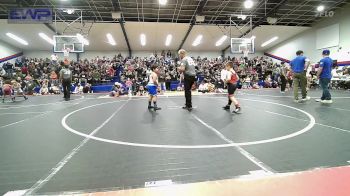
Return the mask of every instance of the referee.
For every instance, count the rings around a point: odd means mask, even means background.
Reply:
[[[60,81],[61,81],[64,93],[64,99],[67,101],[71,100],[70,99],[70,92],[72,77],[72,73],[70,69],[69,68],[69,62],[66,61],[61,63],[61,64],[63,67],[60,71]]]
[[[185,56],[188,54],[187,53],[184,49],[180,49],[178,52],[179,56],[181,60],[180,66],[177,68],[180,73],[184,73],[184,82],[186,105],[182,108],[190,111],[192,110],[192,99],[191,95],[192,85],[194,84],[195,80],[196,73],[195,70],[195,63],[192,58]]]

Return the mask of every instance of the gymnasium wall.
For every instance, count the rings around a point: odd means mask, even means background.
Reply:
[[[328,47],[331,51],[331,58],[336,59],[340,62],[350,61],[350,4],[342,9],[335,11],[335,15],[332,17],[327,17],[313,25],[312,29],[308,30],[277,45],[266,51],[267,54],[274,55],[278,57],[290,60],[294,58],[296,50],[303,50],[305,55],[310,59],[312,63],[317,63],[322,57],[321,52],[322,50],[319,46],[322,41],[328,42],[332,39],[337,39],[339,36],[339,46]],[[332,29],[337,24],[339,24],[339,29],[338,33],[334,30],[330,30],[328,34],[326,33],[321,33],[325,28]],[[341,51],[338,47],[342,47]]]
[[[22,52],[21,49],[19,49],[6,43],[1,40],[0,41],[0,63],[8,61],[12,63],[14,63],[15,59],[14,57],[20,56],[21,52]]]

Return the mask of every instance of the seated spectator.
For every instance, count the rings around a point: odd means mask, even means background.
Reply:
[[[87,82],[83,88],[83,93],[86,93],[84,94],[88,93],[92,93],[91,84],[88,83]]]
[[[144,85],[143,87],[142,85],[138,87],[137,96],[142,96],[146,95],[146,90],[145,92]]]
[[[184,85],[181,83],[180,82],[177,88],[177,91],[183,91],[184,89]]]
[[[242,88],[245,89],[250,89],[251,87],[251,80],[250,76],[247,76],[247,77],[243,79],[243,83]]]
[[[131,79],[129,77],[126,82],[125,83],[125,84],[127,88],[127,91],[130,95],[132,91],[132,87],[133,83]]]
[[[83,94],[83,85],[82,87],[80,83],[78,83],[75,87],[73,93],[74,94]]]
[[[123,95],[123,91],[122,87],[120,83],[116,82],[113,88],[112,89],[112,90],[109,95],[111,96],[109,97],[118,97],[122,95]]]
[[[205,83],[205,81],[202,81],[198,88],[198,92],[206,93],[209,92],[208,87],[208,83]]]
[[[30,80],[34,79],[28,74],[25,78],[25,80],[29,81]]]
[[[58,84],[58,77],[55,71],[51,71],[50,76],[50,82],[55,85]]]
[[[41,95],[45,95],[49,94],[49,87],[48,80],[44,80],[42,83],[39,93]]]
[[[255,89],[259,89],[260,87],[258,83],[259,82],[255,82],[254,84],[253,82],[252,88]]]
[[[270,75],[268,75],[264,81],[264,85],[266,85],[263,87],[267,88],[271,88],[272,86],[272,80]]]
[[[211,83],[208,83],[208,92],[212,93],[215,92],[215,85]]]
[[[60,94],[61,90],[60,92],[60,87],[57,85],[51,85],[53,86],[49,87],[49,92],[51,95],[54,94]]]
[[[93,82],[95,83],[99,83],[101,80],[101,75],[98,70],[94,70],[96,71],[93,71],[92,76]]]

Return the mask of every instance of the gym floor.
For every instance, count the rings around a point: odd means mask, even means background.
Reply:
[[[100,95],[74,95],[70,102],[63,101],[61,96],[43,96],[31,97],[26,101],[18,97],[14,103],[8,101],[0,105],[0,195],[10,191],[23,190],[32,195],[52,195],[82,192],[96,192],[114,190],[125,190],[143,187],[159,181],[179,184],[230,179],[254,173],[271,174],[304,171],[320,168],[336,167],[349,165],[350,157],[350,125],[349,121],[350,107],[350,91],[331,91],[334,103],[330,105],[323,105],[312,100],[304,103],[293,103],[292,91],[281,95],[277,89],[268,90],[242,90],[237,93],[237,98],[241,102],[242,112],[238,115],[221,109],[227,102],[226,95],[193,95],[194,110],[189,112],[180,108],[184,102],[184,96],[161,96],[157,104],[163,109],[156,112],[147,110],[147,98],[140,97],[106,98]],[[309,91],[311,98],[319,98],[321,91]]]

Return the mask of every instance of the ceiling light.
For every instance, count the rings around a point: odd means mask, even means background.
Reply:
[[[17,36],[11,33],[6,33],[7,36],[24,45],[28,45],[28,42]]]
[[[194,46],[198,46],[200,44],[203,37],[202,35],[198,35],[196,39],[194,41],[192,45]]]
[[[218,46],[222,45],[224,41],[229,37],[225,35],[223,36],[216,42],[216,46]]]
[[[115,44],[116,46],[116,43],[113,37],[109,32],[106,36],[107,36],[108,42],[109,43],[114,46]]]
[[[165,45],[168,46],[170,45],[172,39],[172,35],[170,34],[168,34],[166,38],[166,40]]]
[[[73,9],[65,9],[62,11],[68,14],[72,14],[76,11]]]
[[[246,0],[244,3],[244,7],[247,9],[249,9],[253,7],[254,3],[252,0]]]
[[[145,34],[141,34],[140,37],[141,45],[144,46],[146,45],[146,38]]]
[[[53,39],[52,39],[45,34],[43,33],[39,33],[39,36],[43,39],[48,42],[52,45],[54,45],[54,43]]]
[[[325,7],[323,5],[320,5],[317,7],[317,11],[320,12],[324,11]]]
[[[162,5],[166,5],[167,4],[167,0],[159,0],[159,4]]]
[[[264,47],[277,40],[279,38],[276,36],[267,41],[262,44],[261,47]]]
[[[79,41],[83,43],[85,45],[89,45],[89,41],[80,34],[79,33],[77,34],[76,35]]]

